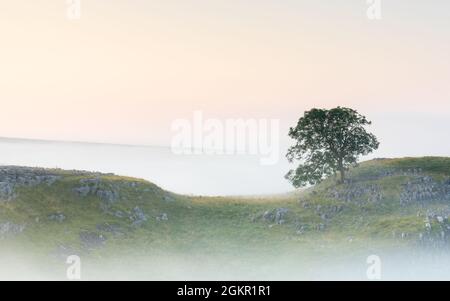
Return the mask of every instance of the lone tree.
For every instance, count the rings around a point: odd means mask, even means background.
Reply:
[[[349,166],[357,164],[358,156],[367,154],[378,148],[379,144],[376,137],[365,130],[365,126],[372,124],[366,118],[353,109],[342,107],[338,107],[329,110],[321,109],[313,109],[304,113],[304,116],[300,118],[295,128],[290,128],[289,135],[291,138],[296,140],[296,144],[289,148],[287,155],[289,162],[300,161],[300,165],[294,170],[289,171],[285,178],[290,180],[295,187],[300,187],[309,184],[316,184],[322,181],[326,177],[335,174],[339,171],[341,184],[345,181],[345,173]]]

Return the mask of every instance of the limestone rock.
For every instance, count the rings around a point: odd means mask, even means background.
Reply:
[[[146,215],[142,209],[137,206],[134,208],[133,208],[130,218],[132,221],[132,225],[134,226],[138,226],[147,221],[148,219],[147,215]]]
[[[48,217],[49,220],[59,222],[59,223],[63,222],[66,218],[67,217],[63,214],[61,213],[52,213],[54,214],[50,214]]]
[[[168,221],[168,215],[165,213],[161,213],[163,214],[158,215],[156,218],[157,221]]]
[[[84,231],[79,234],[82,246],[86,249],[88,250],[92,250],[100,247],[104,245],[106,241],[106,237],[103,235],[96,232],[95,232]]]
[[[50,170],[45,169],[41,168],[36,168],[13,166],[0,166],[0,201],[12,201],[16,196],[16,187],[27,186],[35,186],[43,184],[48,185],[52,185],[61,177],[55,174]]]
[[[8,221],[9,222],[1,223],[0,226],[0,238],[5,238],[18,235],[19,234],[23,232],[26,226],[25,225],[17,224],[13,223]]]

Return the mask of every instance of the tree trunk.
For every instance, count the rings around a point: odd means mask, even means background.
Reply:
[[[345,170],[343,162],[343,160],[341,157],[338,161],[338,167],[340,174],[340,183],[343,184],[345,180]]]
[[[343,184],[345,180],[345,171],[343,167],[340,167],[340,182]]]

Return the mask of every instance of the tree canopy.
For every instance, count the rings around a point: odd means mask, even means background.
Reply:
[[[320,182],[325,178],[338,172],[340,173],[340,181],[345,182],[345,173],[351,165],[356,165],[359,156],[368,154],[379,147],[379,143],[376,137],[372,134],[366,131],[365,127],[372,123],[354,109],[342,107],[338,107],[328,110],[315,108],[305,112],[303,117],[299,119],[297,125],[289,130],[289,136],[296,141],[295,145],[291,146],[288,151],[287,156],[289,162],[299,161],[300,162],[297,168],[288,172],[286,178],[290,180],[295,187],[300,187],[309,184],[316,184]]]

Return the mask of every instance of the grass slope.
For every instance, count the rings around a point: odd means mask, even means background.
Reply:
[[[46,171],[60,178],[52,184],[16,187],[16,197],[12,200],[0,202],[0,225],[7,223],[24,226],[23,232],[0,236],[1,248],[9,250],[16,248],[31,250],[36,254],[48,257],[73,253],[86,254],[94,258],[101,258],[111,253],[118,257],[132,253],[138,256],[148,254],[197,254],[201,260],[207,260],[205,254],[229,256],[248,254],[245,260],[256,260],[256,253],[263,259],[287,252],[318,254],[339,248],[349,249],[373,245],[391,247],[420,244],[425,234],[431,242],[440,241],[444,227],[448,226],[448,218],[441,222],[437,217],[447,218],[449,211],[449,190],[444,190],[450,177],[450,158],[434,157],[418,158],[380,159],[364,162],[349,171],[349,183],[337,185],[334,178],[299,193],[270,198],[190,197],[172,194],[144,180],[111,175],[54,170]],[[411,200],[404,205],[400,201],[405,188],[425,178],[432,184],[418,184],[418,190],[438,187],[442,197],[422,200]],[[85,196],[76,193],[77,188],[88,185],[89,181],[95,181],[95,191]],[[96,194],[97,190],[115,192],[116,196],[109,200]],[[53,217],[65,216],[59,220]]]

